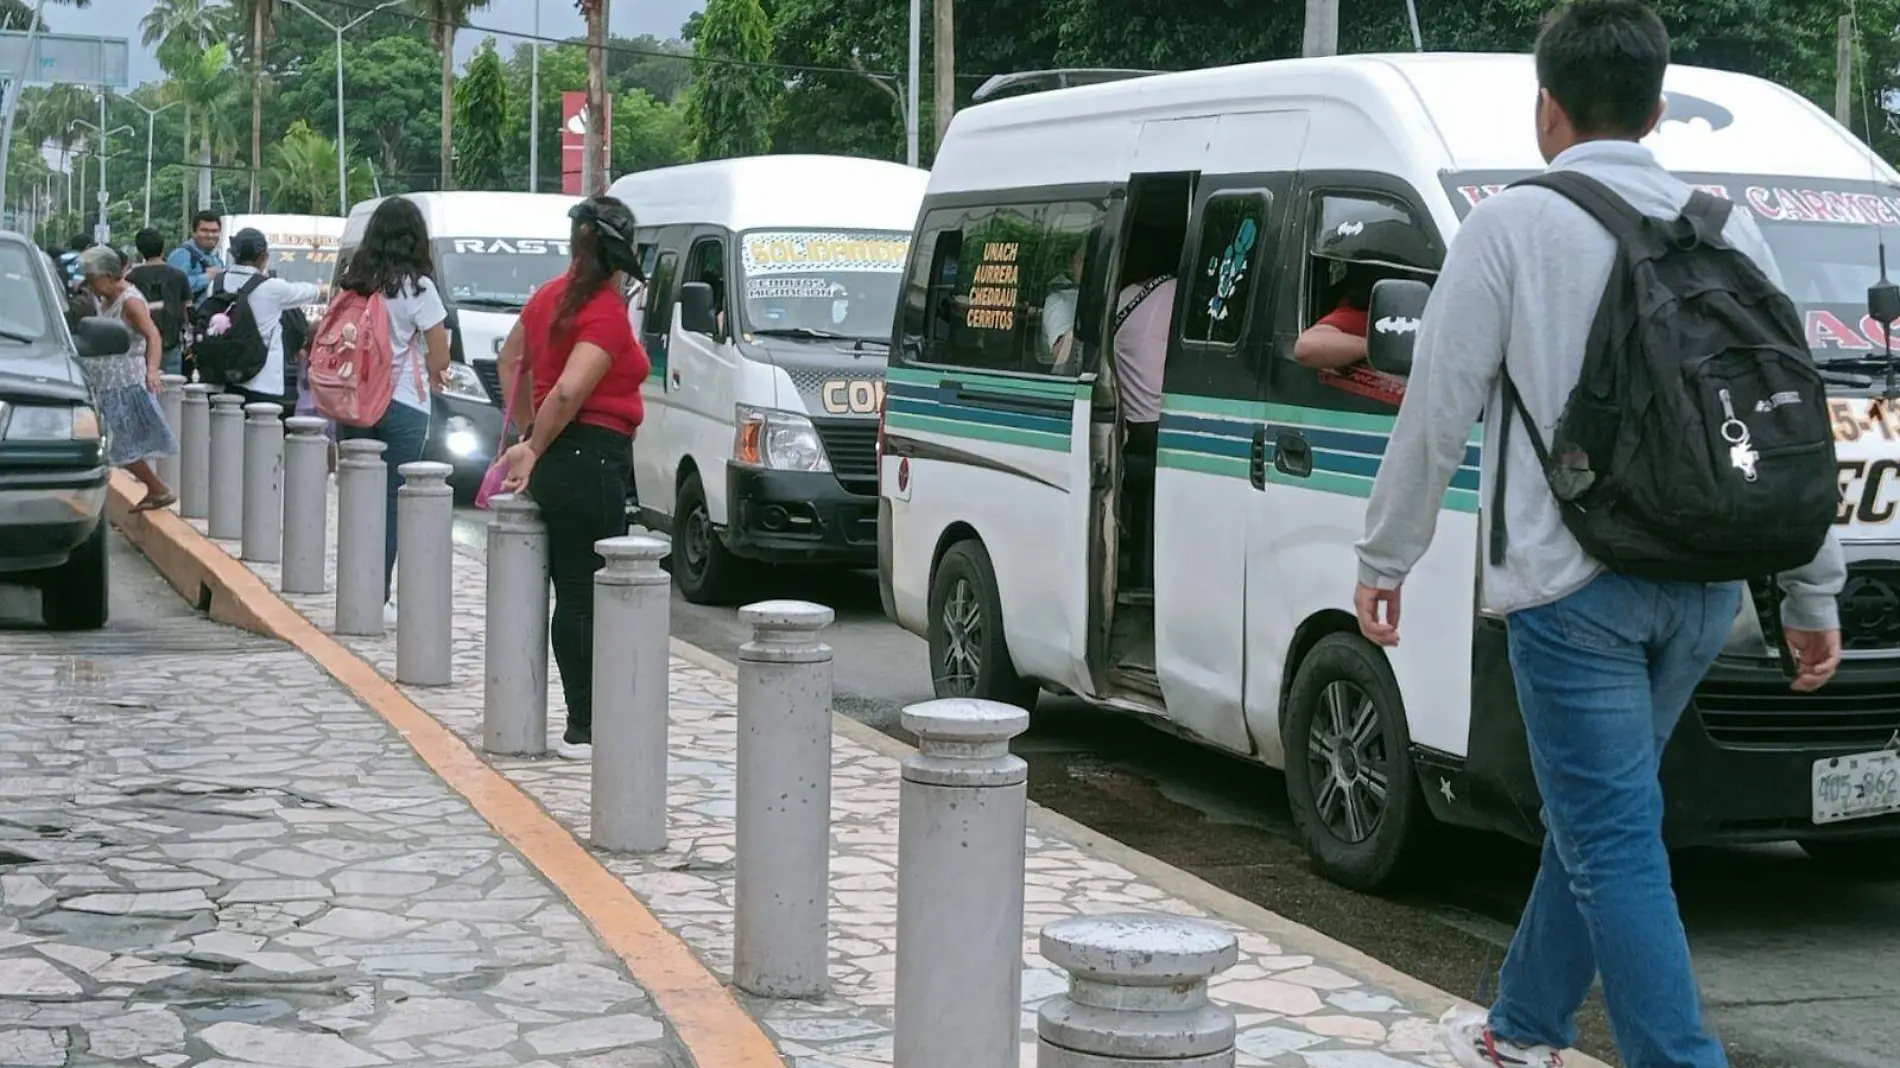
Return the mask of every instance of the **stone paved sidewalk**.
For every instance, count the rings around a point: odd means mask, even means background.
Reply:
[[[190,618],[101,647],[97,637],[0,632],[0,994],[0,1066],[143,1064],[163,1068],[352,1068],[409,1063],[439,1068],[684,1068],[691,1063],[647,999],[571,908],[383,723],[295,649],[243,632]]]
[[[1435,1050],[1435,1021],[1422,1010],[1327,961],[1290,952],[1265,934],[1234,925],[1170,894],[1060,835],[1032,829],[1028,839],[1021,1064],[1034,1065],[1035,1008],[1067,985],[1064,975],[1039,956],[1037,934],[1044,924],[1067,916],[1136,910],[1163,911],[1212,919],[1235,930],[1241,946],[1240,963],[1212,983],[1212,996],[1237,1011],[1239,1062],[1245,1068],[1412,1068],[1450,1064]],[[778,1002],[739,997],[767,1028],[793,1068],[870,1068],[892,1064],[898,768],[893,758],[843,735],[834,738],[831,884],[832,994],[825,1000]],[[736,684],[728,675],[674,656],[671,663],[669,849],[644,857],[597,854],[717,975],[730,980],[732,931]],[[458,546],[454,572],[454,680],[448,688],[404,687],[409,698],[479,750],[483,667],[484,570],[479,551]],[[589,815],[589,768],[553,759],[491,758],[491,763],[585,842]],[[381,639],[341,639],[388,678],[394,678],[394,632]],[[286,596],[313,624],[331,628],[333,596]],[[550,738],[562,727],[559,677],[550,679]],[[276,589],[276,568],[254,564],[252,569]],[[334,590],[334,538],[329,583]]]

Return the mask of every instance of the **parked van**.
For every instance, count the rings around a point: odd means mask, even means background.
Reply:
[[[304,309],[312,324],[320,319],[327,305],[328,291],[334,272],[337,252],[346,222],[342,217],[292,214],[240,215],[223,216],[217,253],[223,262],[229,263],[229,244],[232,236],[241,229],[254,228],[265,234],[270,250],[269,268],[288,281],[317,284],[321,290],[318,301]]]
[[[402,194],[421,209],[434,245],[438,289],[450,312],[455,354],[446,388],[436,391],[426,458],[449,463],[456,469],[451,481],[461,493],[472,494],[494,457],[502,426],[504,397],[498,371],[498,352],[523,306],[537,287],[564,272],[570,259],[568,210],[580,199],[572,196],[507,192],[450,191]],[[353,206],[342,240],[342,262],[358,247],[369,219],[381,198]]]
[[[1382,651],[1360,638],[1351,602],[1366,503],[1403,393],[1421,303],[1403,280],[1432,281],[1451,237],[1474,204],[1543,167],[1529,115],[1538,85],[1529,56],[1434,55],[1289,61],[1146,77],[996,100],[959,112],[937,157],[908,265],[881,438],[880,571],[887,612],[927,640],[936,692],[1032,704],[1040,689],[1072,693],[1285,772],[1296,824],[1319,869],[1349,886],[1376,887],[1395,875],[1432,819],[1540,839],[1539,805],[1507,660],[1504,621],[1479,610],[1482,440],[1478,430],[1444,501],[1433,546],[1407,579],[1404,644]],[[1667,73],[1665,118],[1648,142],[1667,168],[1755,214],[1799,307],[1834,394],[1848,583],[1841,597],[1845,664],[1822,692],[1793,694],[1782,666],[1773,588],[1758,583],[1664,758],[1671,842],[1797,840],[1814,858],[1868,871],[1900,861],[1900,415],[1875,397],[1887,381],[1886,340],[1865,307],[1886,239],[1900,240],[1900,176],[1804,98],[1754,77],[1676,66]],[[1134,457],[1124,455],[1111,339],[1116,310],[1161,275],[1175,278],[1149,515],[1124,515]],[[1371,364],[1317,372],[1292,359],[1300,332],[1337,306],[1352,277],[1371,278]]]
[[[733,597],[750,561],[803,562],[870,568],[876,561],[877,478],[874,441],[886,367],[890,324],[927,173],[873,159],[773,155],[638,172],[619,179],[609,191],[633,209],[650,280],[636,317],[654,369],[645,386],[646,416],[634,452],[637,490],[646,523],[674,534],[673,573],[687,599],[708,604]]]

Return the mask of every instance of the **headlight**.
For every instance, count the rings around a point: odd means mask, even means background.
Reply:
[[[5,426],[5,439],[12,440],[62,441],[67,440],[97,440],[100,436],[100,425],[96,412],[89,407],[45,406],[29,406],[10,406]]]
[[[445,384],[440,391],[446,396],[486,403],[489,401],[489,396],[478,374],[467,364],[450,361]]]
[[[736,409],[736,430],[734,461],[742,465],[779,470],[814,472],[829,472],[831,468],[825,449],[809,419],[797,413],[739,405]]]

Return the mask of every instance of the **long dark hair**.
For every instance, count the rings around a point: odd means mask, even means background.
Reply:
[[[583,201],[571,210],[571,260],[569,281],[557,312],[558,320],[569,320],[610,281],[617,270],[639,275],[638,259],[630,241],[636,225],[633,213],[622,201],[610,196],[596,196]]]
[[[364,296],[380,291],[387,297],[396,297],[407,287],[413,291],[420,288],[421,278],[432,278],[435,268],[426,221],[416,204],[404,197],[393,196],[384,200],[371,215],[361,243],[342,270],[337,282],[339,287]]]

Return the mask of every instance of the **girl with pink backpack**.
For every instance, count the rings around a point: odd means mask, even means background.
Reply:
[[[428,435],[432,401],[431,383],[441,380],[450,360],[446,309],[433,281],[434,265],[426,222],[413,202],[394,196],[383,201],[371,216],[361,244],[341,270],[326,315],[311,337],[308,370],[311,391],[318,413],[335,423],[339,440],[368,439],[383,441],[388,481],[385,572],[385,626],[394,626],[394,609],[388,604],[397,548],[396,504],[400,465],[421,460]]]

